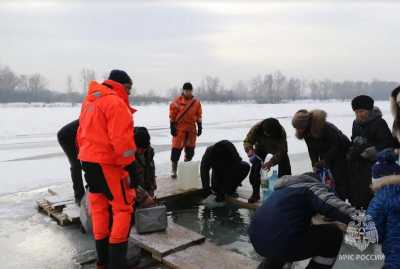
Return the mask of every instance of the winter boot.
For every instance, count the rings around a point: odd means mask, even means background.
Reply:
[[[259,201],[260,199],[260,185],[256,186],[253,185],[253,192],[251,196],[248,200],[248,203],[255,203]]]
[[[177,177],[177,170],[178,162],[172,162],[171,165],[172,163],[171,172],[171,177],[172,179],[176,179]]]
[[[109,238],[107,238],[100,240],[96,240],[95,242],[97,257],[97,261],[96,268],[99,269],[105,269],[108,261],[108,244]]]
[[[128,241],[123,243],[113,244],[109,244],[109,249],[108,253],[109,257],[108,261],[108,265],[107,269],[128,269],[127,258]]]

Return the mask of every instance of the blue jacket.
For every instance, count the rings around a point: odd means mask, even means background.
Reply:
[[[274,186],[275,190],[256,212],[251,222],[249,229],[250,240],[257,253],[265,257],[282,257],[297,250],[293,249],[297,240],[302,240],[304,235],[308,230],[311,225],[311,220],[314,215],[321,214],[347,224],[351,220],[350,216],[355,213],[355,209],[338,198],[323,184],[317,179],[311,176],[305,175],[297,176],[285,176],[279,179]]]
[[[376,192],[375,196],[371,201],[368,208],[368,213],[373,219],[378,231],[379,241],[382,245],[382,250],[385,256],[385,269],[400,269],[400,175],[394,175],[392,176],[387,176],[374,180],[371,188]]]

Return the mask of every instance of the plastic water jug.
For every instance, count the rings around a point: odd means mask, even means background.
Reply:
[[[185,190],[197,188],[200,188],[199,171],[199,162],[197,161],[192,161],[190,162],[180,162],[178,165],[177,175],[177,179],[178,187],[181,189]]]
[[[274,190],[274,186],[279,177],[278,176],[278,172],[275,170],[273,170],[272,174],[268,179],[269,184],[268,187],[271,194]]]
[[[268,170],[261,169],[260,173],[261,189],[262,194],[262,198],[263,202],[269,195],[270,193],[269,187],[268,174]]]

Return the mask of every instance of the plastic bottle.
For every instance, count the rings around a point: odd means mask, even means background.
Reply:
[[[278,179],[278,174],[277,170],[273,170],[272,174],[268,179],[268,183],[269,191],[271,194],[274,190],[274,186],[275,184]]]
[[[261,189],[262,195],[262,199],[263,201],[268,197],[270,193],[269,186],[268,175],[268,171],[263,169],[261,169],[260,173]]]

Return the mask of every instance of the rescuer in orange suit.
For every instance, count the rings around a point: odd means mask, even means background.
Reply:
[[[135,159],[135,153],[136,147],[133,136],[134,127],[132,115],[136,110],[130,106],[128,98],[133,82],[126,72],[119,70],[112,70],[108,79],[101,84],[95,81],[90,82],[88,92],[82,105],[77,136],[79,151],[78,157],[81,161],[82,165],[89,188],[89,202],[92,214],[93,232],[96,244],[97,258],[97,269],[124,269],[128,268],[126,256],[132,216],[136,194],[135,188],[143,177]]]
[[[172,167],[171,177],[176,178],[177,167],[183,147],[185,150],[184,162],[191,161],[193,157],[196,143],[196,136],[200,136],[202,132],[202,110],[200,101],[193,96],[193,87],[191,83],[188,82],[183,84],[183,90],[182,95],[174,99],[170,106],[170,127],[171,135],[173,136],[172,143],[171,157]],[[197,129],[195,128],[197,123]]]

